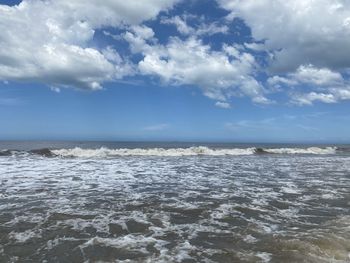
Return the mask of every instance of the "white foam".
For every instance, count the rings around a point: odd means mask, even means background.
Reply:
[[[325,193],[327,194],[322,194],[322,198],[325,199],[330,199],[328,200],[335,199],[337,198],[337,195],[330,193]]]
[[[272,254],[270,253],[262,252],[258,252],[257,254],[256,252],[256,256],[261,259],[261,262],[270,262],[272,257],[271,258]]]
[[[296,187],[290,186],[283,186],[282,188],[281,186],[281,190],[283,193],[292,194],[300,194],[300,190]]]
[[[310,147],[308,148],[276,148],[264,149],[265,151],[269,153],[282,154],[313,154],[317,155],[328,154],[335,154],[336,152],[336,147],[327,147],[323,148],[317,147]]]
[[[222,149],[212,149],[202,146],[197,147],[183,148],[172,148],[168,149],[162,148],[155,148],[143,149],[139,148],[133,149],[124,149],[126,148],[116,149],[101,148],[97,149],[83,149],[78,147],[71,149],[61,149],[51,151],[56,155],[64,157],[74,157],[91,158],[96,157],[129,156],[191,156],[208,155],[212,156],[237,155],[251,155],[255,153],[255,148],[244,148]]]
[[[14,231],[9,234],[9,236],[10,238],[15,240],[20,243],[24,243],[31,239],[36,237],[40,237],[41,236],[40,232],[38,233],[34,231],[30,230],[28,230],[24,232],[14,232]]]
[[[248,235],[243,238],[243,239],[246,243],[253,244],[257,242],[258,240],[254,237],[252,235]]]
[[[190,256],[190,252],[196,249],[195,248],[195,247],[191,245],[188,241],[183,242],[185,243],[180,244],[177,248],[176,256],[173,258],[175,258],[175,262],[182,262],[185,260],[190,260],[193,258]]]
[[[78,147],[70,149],[62,149],[52,150],[53,153],[62,157],[71,157],[92,158],[97,157],[101,158],[105,157],[122,156],[167,156],[172,157],[183,156],[198,156],[202,155],[207,156],[236,156],[251,155],[255,154],[256,148],[252,147],[246,148],[215,149],[204,146],[197,146],[199,147],[179,148],[144,148],[126,149],[128,148],[111,149],[102,147],[97,149],[83,149]],[[316,154],[314,155],[323,154],[336,154],[336,147],[330,147],[323,148],[315,147],[310,147],[308,148],[272,148],[264,149],[264,152],[276,154]]]
[[[268,254],[255,254],[264,252],[261,247],[262,240],[294,238],[298,241],[300,235],[306,242],[313,242],[313,237],[331,233],[328,240],[335,240],[334,250],[319,249],[315,244],[315,250],[322,252],[326,260],[334,254],[344,259],[349,251],[345,251],[349,228],[349,217],[341,221],[333,221],[319,226],[317,215],[307,216],[309,211],[324,211],[335,217],[346,212],[346,203],[338,201],[334,207],[321,198],[330,198],[332,194],[340,200],[347,200],[349,180],[347,176],[350,169],[350,158],[342,156],[291,156],[282,159],[280,155],[268,154],[264,157],[248,156],[213,158],[102,158],[93,159],[77,158],[39,158],[35,156],[21,156],[11,161],[0,159],[0,191],[5,199],[0,210],[6,217],[5,227],[14,231],[4,237],[10,241],[3,244],[5,251],[13,244],[21,245],[21,242],[39,242],[40,246],[50,250],[61,244],[68,244],[66,238],[48,242],[44,236],[40,238],[38,228],[51,233],[71,228],[73,236],[79,233],[77,241],[87,241],[81,246],[83,253],[84,247],[95,246],[115,247],[128,251],[144,252],[143,262],[171,262],[190,259],[211,263],[209,253],[217,254],[226,253],[219,244],[214,242],[218,238],[244,241],[235,243],[235,254],[248,262],[268,262],[270,258]],[[123,230],[118,234],[111,231],[110,224],[119,225],[126,230],[130,220],[147,225],[148,230],[132,233]],[[23,222],[32,223],[33,229],[24,233],[17,232]],[[197,217],[185,209],[205,209]],[[207,241],[213,242],[210,246],[218,250],[206,250],[202,244]],[[311,253],[300,251],[301,256],[307,260],[314,257]],[[53,212],[72,216],[57,216],[49,217]],[[11,210],[19,211],[12,216],[8,215]],[[95,239],[87,240],[88,235]],[[172,245],[166,245],[167,239]],[[154,253],[153,247],[159,251]],[[125,262],[133,261],[126,258]],[[91,156],[96,156],[94,150]],[[271,261],[276,260],[271,255]]]

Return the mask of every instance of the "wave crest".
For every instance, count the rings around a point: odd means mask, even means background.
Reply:
[[[208,155],[212,156],[235,155],[250,155],[254,154],[255,148],[249,148],[219,149],[212,149],[202,146],[197,147],[183,148],[172,148],[168,149],[162,148],[156,148],[144,149],[140,148],[132,149],[128,149],[124,148],[120,149],[110,149],[106,148],[92,149],[83,149],[78,147],[71,149],[51,150],[56,155],[64,157],[83,157],[87,158],[94,157],[124,156],[185,156],[189,156]]]
[[[324,148],[316,147],[310,147],[306,148],[276,148],[264,149],[265,152],[275,154],[313,154],[318,155],[335,154],[337,150],[337,148],[335,147],[328,147]]]
[[[298,148],[253,148],[255,147],[247,148],[215,149],[203,146],[197,146],[199,147],[181,148],[172,148],[168,149],[164,148],[141,148],[129,149],[125,148],[115,149],[104,148],[104,147],[97,149],[83,149],[78,147],[70,149],[64,149],[52,150],[51,152],[55,155],[63,157],[78,157],[85,158],[102,157],[125,156],[167,156],[171,157],[184,156],[236,156],[260,154],[312,154],[316,155],[335,154],[337,149],[334,147],[318,148],[320,147]]]

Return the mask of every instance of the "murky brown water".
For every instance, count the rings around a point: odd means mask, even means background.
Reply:
[[[0,157],[0,262],[318,262],[350,262],[350,157],[345,155],[279,155],[195,156],[140,156],[81,158],[46,157],[30,154],[17,154]]]

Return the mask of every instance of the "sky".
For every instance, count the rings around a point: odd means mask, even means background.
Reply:
[[[343,0],[149,0],[142,1],[107,0],[103,1],[63,0],[0,0],[0,140],[128,140],[262,142],[327,142],[350,143],[350,2]]]

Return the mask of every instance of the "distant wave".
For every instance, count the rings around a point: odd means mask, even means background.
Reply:
[[[113,149],[106,148],[90,149],[79,148],[79,147],[68,149],[59,149],[51,150],[46,148],[44,149],[39,149],[23,152],[25,151],[7,150],[0,150],[0,156],[8,156],[22,154],[38,155],[46,157],[65,157],[88,158],[119,157],[118,156],[161,156],[166,157],[195,156],[233,156],[256,155],[267,155],[271,154],[290,155],[300,154],[315,155],[328,155],[335,154],[338,152],[345,152],[343,148],[331,147],[286,148],[258,148],[254,147],[246,148],[211,148],[204,146],[197,146],[199,147],[179,148],[139,148],[131,149],[127,148]]]
[[[328,147],[324,148],[316,147],[310,147],[306,148],[278,148],[264,149],[265,152],[275,154],[320,154],[335,154],[337,150],[337,147]]]
[[[200,156],[200,155],[207,156],[238,156],[243,155],[266,154],[315,154],[313,155],[322,154],[336,154],[336,147],[331,147],[321,148],[317,147],[301,148],[275,148],[277,149],[270,148],[266,149],[260,148],[243,148],[221,149],[213,149],[203,146],[198,147],[182,148],[172,148],[168,149],[160,148],[143,149],[139,148],[133,149],[110,149],[106,148],[92,149],[87,149],[77,148],[69,149],[51,150],[55,155],[65,157],[81,157],[85,158],[100,157],[125,156]]]
[[[169,149],[159,148],[141,149],[143,148],[129,149],[110,149],[106,148],[92,149],[85,149],[79,148],[67,149],[53,150],[52,152],[56,155],[64,157],[83,157],[87,158],[92,157],[98,157],[121,156],[175,156],[196,156],[200,155],[217,156],[231,155],[235,156],[240,155],[251,155],[255,153],[256,148],[245,148],[223,149],[213,149],[202,146],[197,147],[183,148],[171,148]]]

